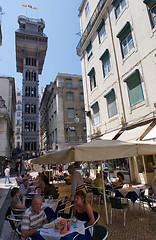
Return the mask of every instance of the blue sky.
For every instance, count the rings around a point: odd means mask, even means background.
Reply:
[[[55,79],[57,73],[81,74],[81,70],[80,57],[76,55],[76,47],[79,41],[80,37],[76,33],[80,32],[80,27],[78,15],[78,9],[81,3],[81,0],[0,0],[0,4],[4,13],[2,16],[2,45],[0,48],[0,75],[11,76],[15,78],[16,87],[22,89],[22,74],[16,72],[16,64],[15,41],[15,32],[18,28],[18,24],[17,20],[19,15],[26,15],[26,12],[28,17],[38,18],[42,18],[45,22],[46,26],[44,32],[48,37],[48,47],[44,65],[42,73],[39,77],[40,81],[40,87],[45,86]],[[28,4],[38,8],[38,10],[33,10],[29,8],[22,7],[22,4]]]

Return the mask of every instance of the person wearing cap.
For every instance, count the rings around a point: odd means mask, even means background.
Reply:
[[[71,174],[71,195],[70,200],[72,201],[74,200],[74,196],[76,192],[76,191],[80,190],[80,189],[86,193],[84,184],[83,179],[80,173],[81,172],[76,171],[74,166],[73,164],[69,166],[68,169],[69,174]]]

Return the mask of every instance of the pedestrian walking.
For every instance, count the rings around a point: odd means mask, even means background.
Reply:
[[[7,182],[7,178],[8,180],[8,182],[11,183],[10,178],[10,168],[8,164],[5,170],[4,169],[5,179],[5,185]]]

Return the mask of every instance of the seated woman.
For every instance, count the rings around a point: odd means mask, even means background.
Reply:
[[[100,173],[97,173],[96,175],[96,179],[94,181],[94,187],[98,188],[98,189],[100,193],[103,189],[103,185],[102,178]]]
[[[91,205],[87,202],[85,193],[81,190],[80,190],[75,193],[75,202],[73,208],[73,214],[75,214],[77,219],[81,221],[86,221],[87,226],[88,226],[92,225],[95,221],[94,215],[93,212]]]
[[[48,178],[44,178],[43,182],[44,180],[44,197],[47,198],[49,197],[47,196],[52,196],[53,198],[57,198],[58,196],[57,190],[56,189],[54,185],[55,184],[51,184],[50,185],[49,180]]]
[[[124,182],[124,176],[122,172],[119,172],[117,173],[118,181],[113,183],[113,186],[116,188],[121,188],[123,186]]]
[[[11,189],[11,195],[10,208],[13,209],[24,209],[25,207],[25,196],[23,196],[22,201],[22,203],[19,199],[20,194],[19,192],[19,188],[15,187]]]
[[[90,177],[90,173],[88,172],[87,171],[85,175],[86,175],[84,182],[88,184],[92,184],[92,179]]]

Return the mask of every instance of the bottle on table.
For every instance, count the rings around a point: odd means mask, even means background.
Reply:
[[[73,214],[73,228],[77,228],[77,225],[76,218],[75,214]]]

